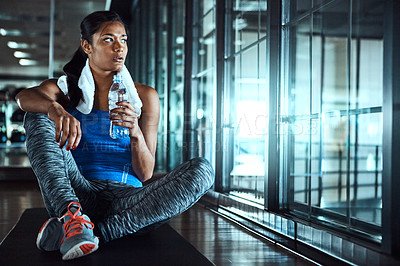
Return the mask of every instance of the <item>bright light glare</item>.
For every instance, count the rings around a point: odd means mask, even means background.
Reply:
[[[28,59],[20,59],[19,62],[20,65],[24,66],[28,66],[37,65],[37,61]]]
[[[25,43],[18,43],[14,41],[9,41],[7,44],[9,48],[14,49],[26,49],[30,47],[29,44]]]
[[[238,78],[238,83],[243,84],[266,84],[266,79],[252,78],[240,78],[239,80]]]
[[[366,165],[367,163],[366,167],[368,171],[372,171],[377,170],[375,166],[376,162],[373,154],[369,153],[371,154],[368,154],[367,160]]]
[[[369,124],[368,125],[368,133],[370,136],[374,136],[378,134],[378,126],[376,124],[372,123],[371,123]]]
[[[31,54],[19,51],[15,51],[14,53],[14,57],[19,58],[24,58],[31,57]]]
[[[184,42],[184,37],[182,36],[178,36],[176,39],[176,43],[179,44],[183,44]]]
[[[197,119],[199,119],[199,120],[203,118],[204,116],[204,110],[202,109],[198,109],[197,112]]]
[[[21,36],[22,34],[23,33],[19,30],[15,29],[10,29],[12,30],[9,29],[7,30],[3,28],[0,28],[0,35],[5,36]]]
[[[267,103],[264,101],[244,100],[242,101],[238,101],[236,107],[238,134],[238,138],[263,138],[267,132],[267,120],[268,122]]]

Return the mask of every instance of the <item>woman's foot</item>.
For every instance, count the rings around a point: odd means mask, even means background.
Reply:
[[[52,251],[59,250],[60,248],[61,242],[64,236],[64,232],[63,225],[59,219],[55,217],[51,217],[53,218],[48,219],[42,226],[38,234],[36,242],[37,247],[41,250],[48,251]]]
[[[65,233],[64,238],[61,244],[60,251],[63,256],[62,257],[63,260],[69,260],[81,257],[90,254],[98,249],[99,240],[93,233],[94,224],[90,220],[89,216],[83,215],[80,211],[81,207],[79,203],[75,202],[71,202],[68,206],[67,213],[59,219],[64,219],[64,231]]]

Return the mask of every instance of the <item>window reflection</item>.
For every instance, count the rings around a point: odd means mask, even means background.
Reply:
[[[282,98],[282,106],[288,108],[281,114],[288,112],[289,124],[288,147],[280,146],[288,161],[291,162],[288,180],[291,189],[288,193],[290,209],[299,210],[308,216],[314,215],[345,223],[349,226],[376,234],[379,230],[377,226],[381,226],[382,160],[382,82],[383,70],[382,17],[379,13],[383,4],[377,1],[343,1],[337,0],[321,6],[315,0],[311,8],[311,1],[285,1],[290,10],[285,10],[284,22],[295,21],[286,28],[284,34],[285,54],[289,61],[289,67],[284,69],[283,84],[287,84],[286,91],[281,93],[282,97],[288,94],[289,100]],[[303,19],[296,21],[296,17],[301,14]]]
[[[198,21],[195,21],[195,29],[198,33],[198,38],[193,40],[195,43],[194,47],[197,47],[197,51],[194,51],[193,58],[197,64],[194,68],[193,73],[192,85],[194,90],[192,93],[192,100],[193,104],[192,117],[196,133],[195,146],[197,150],[195,154],[206,158],[213,164],[215,160],[215,111],[216,89],[215,80],[216,70],[215,65],[216,61],[215,20],[215,1],[209,0],[199,1],[200,7],[197,11]]]
[[[127,58],[128,65],[134,76],[136,81],[152,86],[157,90],[160,101],[160,120],[158,129],[155,172],[165,172],[171,170],[182,162],[183,130],[183,80],[184,70],[183,66],[184,56],[183,52],[184,48],[184,18],[185,8],[184,1],[173,0],[150,0],[148,1],[138,1],[138,3],[133,11],[132,22],[130,28],[133,34],[129,35],[136,36],[136,40],[129,42],[130,46],[129,58]],[[167,12],[172,12],[170,17]]]
[[[182,162],[183,136],[183,125],[184,117],[183,112],[184,108],[183,101],[184,63],[183,65],[184,57],[184,22],[185,6],[184,1],[175,1],[171,13],[173,11],[171,25],[171,44],[172,50],[168,52],[171,60],[170,69],[167,71],[170,73],[169,98],[168,110],[169,114],[169,118],[167,122],[169,126],[167,139],[168,147],[168,170],[171,170]]]
[[[231,165],[230,171],[226,173],[230,178],[230,194],[245,198],[264,205],[264,193],[267,153],[267,143],[268,99],[266,63],[266,43],[265,36],[267,24],[260,24],[266,21],[266,1],[234,1],[231,7],[232,19],[231,23],[228,27],[232,40],[227,41],[227,49],[229,56],[226,62],[226,75],[233,78],[227,79],[225,101],[229,107],[230,115],[225,114],[231,126],[230,130],[225,131],[224,139],[230,139],[228,151],[232,156],[225,156],[225,165]]]

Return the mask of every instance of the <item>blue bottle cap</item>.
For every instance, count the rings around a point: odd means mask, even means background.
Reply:
[[[113,78],[113,82],[122,82],[122,75],[120,74],[116,74],[118,75],[114,75]]]

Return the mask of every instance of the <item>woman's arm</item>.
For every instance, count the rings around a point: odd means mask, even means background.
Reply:
[[[143,182],[151,178],[153,174],[155,163],[155,157],[157,142],[157,137],[160,113],[160,107],[158,94],[153,88],[142,85],[138,87],[138,92],[143,104],[142,113],[139,122],[139,128],[142,134],[138,134],[137,138],[131,138],[132,156],[132,163],[135,173],[139,173],[136,171],[141,171],[143,176]],[[136,154],[133,150],[136,149]]]
[[[60,142],[59,144],[60,148],[63,148],[68,139],[67,150],[73,149],[77,147],[81,138],[81,131],[79,122],[65,110],[61,103],[65,103],[69,100],[62,92],[57,85],[57,80],[51,79],[43,82],[38,86],[26,89],[20,92],[16,96],[16,101],[21,109],[27,112],[45,113],[55,123],[56,129],[55,138],[56,142]]]
[[[157,141],[157,135],[160,112],[159,100],[157,92],[152,88],[143,84],[135,83],[140,98],[143,104],[142,113],[139,119],[136,117],[134,108],[129,104],[125,102],[116,103],[125,108],[117,108],[112,111],[119,115],[111,116],[111,120],[123,120],[126,122],[114,122],[115,125],[128,127],[131,141],[132,161],[132,167],[138,178],[143,182],[151,178],[152,177],[155,163],[155,156]]]
[[[62,93],[56,84],[57,80],[53,79],[43,81],[39,86],[25,89],[20,92],[16,95],[16,100],[18,104],[21,109],[27,112],[31,112],[42,113],[47,114],[48,110],[52,104],[57,101],[61,98]]]

